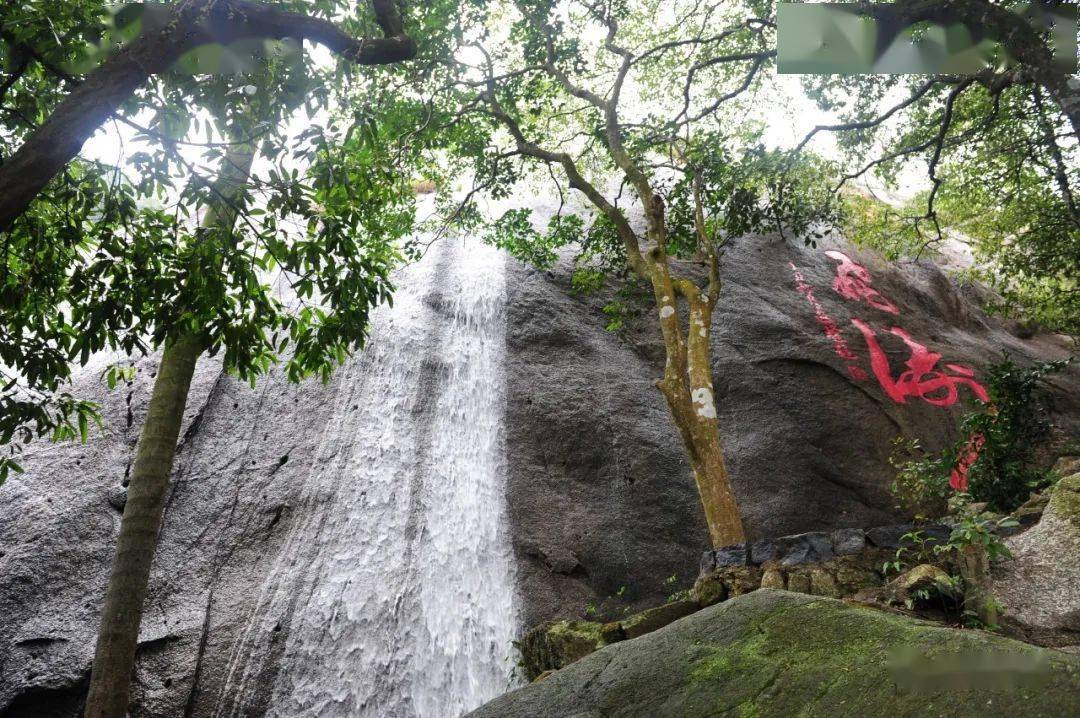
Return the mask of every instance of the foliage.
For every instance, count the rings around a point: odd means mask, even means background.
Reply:
[[[900,207],[896,207],[867,193],[852,190],[841,195],[841,222],[846,234],[856,246],[873,248],[890,260],[919,256],[928,249],[920,238],[913,225],[907,218],[918,212],[919,206],[925,203],[925,197],[921,196],[914,198]]]
[[[987,369],[987,382],[993,409],[984,413],[969,413],[960,424],[969,435],[982,434],[986,439],[978,459],[969,470],[970,493],[974,501],[988,503],[991,508],[1004,512],[1014,509],[1026,500],[1031,492],[1046,487],[1052,481],[1049,472],[1033,467],[1036,446],[1049,434],[1050,424],[1045,416],[1045,410],[1038,400],[1040,383],[1048,375],[1063,370],[1069,361],[1044,362],[1024,369],[1007,359]]]
[[[80,437],[97,417],[96,406],[64,391],[72,369],[106,348],[134,355],[152,351],[187,329],[203,333],[210,354],[222,353],[226,370],[251,382],[280,360],[293,381],[313,374],[324,378],[366,339],[369,309],[391,298],[390,272],[401,260],[416,219],[411,182],[441,138],[419,130],[430,117],[421,101],[398,93],[395,83],[407,81],[409,68],[366,68],[360,77],[348,63],[319,64],[290,43],[270,43],[280,50],[212,75],[192,75],[182,63],[135,93],[112,124],[129,135],[115,165],[80,157],[55,178],[2,238],[4,261],[0,277],[0,361],[6,373],[0,396],[0,440],[9,450],[0,460],[0,479],[18,467],[13,457],[33,436]],[[0,95],[0,158],[9,156],[82,78],[67,74],[97,62],[87,44],[109,34],[101,0],[64,3],[30,0],[0,9],[0,64],[6,72]],[[217,176],[232,152],[249,147],[272,161],[226,199],[232,226],[210,231],[199,227],[201,214],[224,199]],[[459,27],[448,19],[458,4],[444,1],[415,7],[406,21],[422,40],[418,64],[442,57]],[[378,32],[367,5],[334,0],[296,1],[279,5],[334,19],[343,31],[360,37]],[[288,121],[298,104],[312,121],[299,134],[290,131]],[[296,299],[282,299],[281,287],[289,288]],[[111,42],[94,46],[107,52]]]
[[[975,511],[969,508],[959,510],[959,520],[952,529],[948,542],[935,547],[936,552],[960,551],[974,546],[984,550],[991,561],[1001,558],[1011,558],[1012,555],[1001,537],[1001,531],[1019,526],[1017,521],[1008,517],[990,516]],[[970,505],[970,498],[966,496],[962,499]]]
[[[897,436],[893,441],[893,449],[888,460],[897,472],[889,488],[900,509],[919,520],[942,516],[947,510],[947,503],[951,493],[948,478],[954,459],[943,452],[936,454],[925,452],[917,439],[908,439]]]
[[[884,563],[882,567],[882,574],[900,573],[904,570],[919,564],[931,562],[936,555],[935,551],[936,541],[919,528],[903,535],[900,540],[900,544],[891,560]]]
[[[1052,480],[1052,473],[1034,466],[1035,449],[1051,428],[1039,399],[1039,387],[1046,375],[1062,370],[1069,362],[1063,361],[1039,363],[1023,369],[1006,357],[1003,361],[987,368],[987,382],[990,399],[984,410],[965,413],[959,423],[965,437],[981,435],[984,441],[977,458],[968,470],[968,492],[972,500],[1004,513],[1014,509],[1026,500],[1031,492],[1046,487]],[[943,515],[951,492],[949,476],[968,444],[967,438],[939,452],[924,452],[916,441],[896,438],[890,462],[898,471],[890,489],[900,507],[916,516],[924,518]]]
[[[931,188],[899,206],[888,207],[848,193],[845,228],[855,240],[881,248],[893,256],[918,256],[950,237],[968,242],[976,258],[976,276],[996,289],[1002,297],[987,308],[1074,335],[1080,332],[1080,294],[1077,289],[1080,248],[1080,146],[1076,141],[1076,129],[1043,88],[1015,82],[1015,76],[991,80],[943,77],[929,80],[922,76],[806,76],[805,85],[822,107],[838,112],[849,128],[837,137],[847,157],[847,180],[871,174],[895,191],[914,168],[929,174]],[[914,98],[910,105],[893,113],[883,108],[899,108],[898,98]]]

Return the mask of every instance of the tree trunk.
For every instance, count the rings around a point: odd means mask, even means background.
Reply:
[[[964,606],[966,610],[974,613],[985,627],[996,627],[998,619],[997,607],[992,595],[988,553],[980,543],[962,547],[958,554],[959,571],[964,581]]]
[[[85,713],[86,718],[125,718],[143,605],[147,590],[151,565],[157,546],[161,521],[178,439],[195,364],[205,347],[204,338],[196,333],[186,332],[164,349],[138,446],[111,574],[102,613]],[[202,223],[203,227],[229,232],[236,220],[236,212],[230,201],[247,181],[256,149],[251,144],[235,144],[226,153],[215,189],[218,200],[208,208]]]
[[[712,545],[718,547],[745,542],[745,537],[740,514],[724,459],[712,383],[710,335],[712,313],[719,286],[719,279],[713,276],[708,293],[689,280],[672,278],[665,249],[667,242],[664,203],[655,195],[644,200],[650,239],[654,244],[645,263],[647,276],[652,284],[666,355],[664,378],[656,383],[664,395],[687,453],[706,519]],[[676,304],[676,296],[682,296],[690,306],[685,339],[682,332]]]
[[[718,547],[745,542],[745,536],[740,514],[724,458],[712,382],[710,340],[712,304],[692,283],[681,281],[676,285],[690,306],[686,340],[668,344],[669,357],[665,378],[658,383],[667,401],[673,420],[679,431],[689,458],[713,546]],[[676,319],[662,305],[660,310],[662,322]]]
[[[134,468],[130,480],[113,567],[103,609],[85,714],[86,718],[124,718],[128,707],[130,677],[134,662],[140,621],[176,448],[194,368],[203,348],[201,337],[193,334],[184,334],[164,350],[139,442]]]

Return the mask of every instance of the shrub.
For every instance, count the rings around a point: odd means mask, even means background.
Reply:
[[[1028,368],[1020,368],[1007,357],[1001,362],[990,366],[986,375],[990,400],[983,410],[966,413],[959,422],[965,439],[939,452],[925,452],[916,440],[896,438],[890,462],[898,471],[890,489],[900,508],[917,518],[929,518],[946,514],[948,500],[954,490],[966,490],[973,502],[985,502],[991,510],[1007,513],[1023,503],[1031,493],[1049,485],[1053,478],[1052,473],[1034,465],[1036,447],[1048,434],[1051,427],[1039,399],[1039,384],[1045,376],[1063,369],[1069,361],[1044,362]],[[950,475],[962,460],[966,465],[966,486],[950,486]],[[978,448],[977,458],[971,459],[972,437],[981,437],[975,444]]]

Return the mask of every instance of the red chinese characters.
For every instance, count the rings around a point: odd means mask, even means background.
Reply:
[[[851,322],[859,330],[868,348],[871,371],[887,396],[897,403],[906,404],[908,398],[918,398],[934,406],[946,407],[955,404],[959,397],[961,387],[966,387],[981,401],[989,403],[989,395],[985,388],[974,379],[974,370],[964,365],[948,363],[938,368],[943,355],[914,340],[907,331],[896,325],[887,331],[902,340],[909,353],[905,363],[906,369],[894,378],[887,355],[879,343],[877,334],[868,323],[859,318],[852,318]],[[864,301],[872,307],[895,316],[900,314],[899,308],[873,288],[870,272],[841,252],[830,250],[825,255],[839,262],[832,288],[844,299],[857,302]],[[861,381],[868,378],[866,372],[854,363],[857,359],[845,340],[837,324],[827,313],[794,263],[788,263],[794,274],[796,289],[804,295],[813,308],[816,319],[833,345],[835,353],[845,361],[848,370],[855,379]],[[968,491],[968,472],[978,459],[986,440],[984,434],[976,433],[968,438],[950,475],[949,485],[957,492]]]
[[[968,387],[974,395],[984,402],[990,400],[985,388],[974,379],[974,372],[964,365],[947,363],[943,368],[937,367],[942,355],[917,342],[901,327],[893,326],[888,331],[903,341],[910,354],[905,363],[907,369],[894,378],[885,352],[879,343],[876,332],[863,320],[854,317],[851,322],[862,334],[870,355],[870,367],[880,386],[893,401],[903,404],[912,396],[935,406],[951,406],[958,400],[960,387]],[[838,262],[832,288],[841,296],[850,301],[866,301],[871,307],[897,316],[901,312],[897,306],[874,289],[869,271],[841,252],[829,249],[825,254]],[[857,357],[850,349],[837,324],[827,313],[794,263],[788,263],[794,273],[796,289],[805,296],[813,309],[817,320],[832,343],[836,354],[846,362],[848,371],[858,381],[868,378],[866,372],[856,364]]]
[[[837,275],[832,285],[833,289],[845,299],[856,301],[864,300],[873,307],[891,314],[898,315],[899,311],[895,304],[884,298],[871,285],[871,275],[866,268],[856,263],[843,253],[835,250],[827,250],[825,255],[840,262],[836,269]]]
[[[788,263],[793,271],[797,290],[806,297],[814,311],[817,322],[822,326],[824,334],[833,344],[835,353],[841,358],[852,363],[858,361],[858,357],[850,349],[837,324],[826,312],[824,308],[814,294],[813,289],[805,280],[805,278],[793,263]],[[847,368],[854,379],[861,382],[868,377],[863,369],[854,364],[848,364]]]
[[[956,491],[965,492],[968,488],[968,473],[978,458],[986,440],[984,435],[980,433],[974,433],[968,440],[961,452],[956,465],[950,473],[950,486]]]
[[[906,403],[907,397],[917,397],[934,406],[950,406],[958,400],[958,386],[967,385],[981,401],[988,402],[989,397],[984,387],[974,380],[974,372],[969,368],[955,364],[945,364],[946,368],[957,374],[950,375],[936,369],[941,355],[914,341],[906,331],[898,327],[891,328],[890,333],[901,338],[911,353],[906,362],[908,369],[893,380],[887,357],[878,342],[875,332],[865,323],[857,318],[851,320],[863,335],[870,353],[871,368],[880,385],[889,397],[898,403]]]

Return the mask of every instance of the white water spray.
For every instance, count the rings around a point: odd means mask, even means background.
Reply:
[[[218,703],[217,715],[315,716],[446,717],[464,713],[511,688],[514,659],[511,643],[517,628],[517,601],[506,517],[503,415],[504,302],[503,256],[471,240],[465,243],[440,242],[428,257],[400,273],[394,306],[377,310],[368,348],[343,371],[332,419],[302,493],[289,534],[235,652]],[[273,679],[272,692],[262,683]]]

